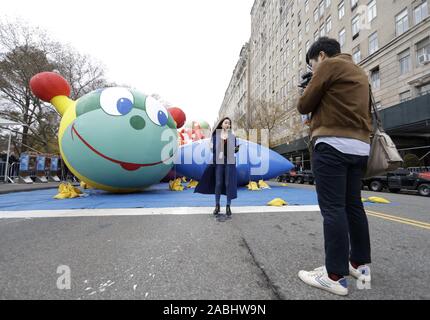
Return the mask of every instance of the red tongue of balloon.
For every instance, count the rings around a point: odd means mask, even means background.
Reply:
[[[136,164],[127,163],[123,163],[122,162],[121,167],[124,169],[128,171],[135,171],[139,169],[140,167],[140,165]]]

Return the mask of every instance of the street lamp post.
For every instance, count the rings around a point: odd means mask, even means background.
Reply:
[[[10,152],[11,139],[12,133],[9,129],[8,147],[7,151],[8,150],[6,158],[5,169],[4,178],[4,182],[7,183],[8,175],[9,162]]]

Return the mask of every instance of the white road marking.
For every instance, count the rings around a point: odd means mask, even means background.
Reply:
[[[204,215],[211,214],[214,208],[210,207],[192,207],[194,208],[185,207],[183,208],[161,208],[139,209],[93,209],[71,210],[56,210],[34,211],[0,211],[0,219],[17,219],[40,218],[62,218],[85,217],[96,217],[119,216],[151,216],[174,215]],[[270,207],[266,206],[262,207],[232,207],[233,214],[273,213],[309,212],[319,212],[320,210],[319,206],[315,205],[309,206],[298,206]]]

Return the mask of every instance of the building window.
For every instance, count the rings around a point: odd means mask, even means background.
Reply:
[[[296,39],[293,39],[292,42],[292,50],[294,51],[296,48]]]
[[[424,20],[424,19],[428,17],[428,6],[427,1],[425,1],[417,7],[415,8],[414,13],[414,20],[415,24],[417,24]]]
[[[380,85],[381,83],[380,78],[380,74],[379,67],[371,71],[371,78],[372,88],[375,89],[380,89]]]
[[[428,94],[430,94],[430,83],[423,86],[419,87],[418,88],[418,95],[421,96]]]
[[[372,0],[368,5],[368,18],[369,22],[372,22],[377,16],[377,11],[376,0]]]
[[[396,32],[397,36],[399,36],[404,33],[409,29],[408,10],[406,9],[396,16]]]
[[[310,30],[310,22],[308,19],[305,24],[305,31],[307,34]]]
[[[332,20],[331,16],[327,18],[326,23],[326,30],[327,34],[331,32],[332,28]]]
[[[309,0],[306,0],[305,3],[305,13],[308,13],[309,11]]]
[[[298,35],[298,39],[299,43],[301,43],[303,39],[303,35],[301,30],[299,30]]]
[[[358,0],[351,0],[351,10],[353,10],[357,7],[358,3]]]
[[[374,32],[369,38],[369,55],[373,54],[375,52],[379,49],[378,39],[377,32]]]
[[[354,39],[359,35],[360,27],[360,16],[358,15],[352,19],[352,31],[353,39]]]
[[[407,90],[409,91],[406,91],[400,94],[400,103],[402,103],[410,100],[411,98],[411,91]]]
[[[358,47],[356,47],[353,51],[353,59],[356,64],[358,64],[361,60],[361,53],[359,45]]]
[[[320,27],[320,37],[324,37],[325,35],[325,26],[323,23]]]
[[[344,16],[345,14],[345,5],[343,0],[338,6],[338,15],[340,21]]]
[[[319,18],[318,13],[318,9],[317,7],[314,11],[314,22],[317,22]]]
[[[310,41],[307,41],[306,44],[306,52],[308,52],[310,48]]]
[[[301,48],[299,51],[299,62],[301,62],[303,57],[302,56],[303,51]]]
[[[403,75],[410,72],[411,70],[411,60],[410,51],[409,49],[399,54],[400,71],[400,75]]]
[[[330,7],[331,3],[331,0],[326,0],[326,8]]]
[[[324,5],[324,1],[321,1],[319,5],[319,16],[322,17],[324,16],[324,8],[325,10]]]
[[[345,45],[346,41],[346,32],[345,28],[343,29],[339,32],[339,42],[341,47],[343,47]]]
[[[419,66],[430,63],[430,37],[428,37],[418,43],[417,44],[417,62],[418,66]]]
[[[314,34],[314,41],[315,43],[318,39],[319,37],[319,31],[317,30]]]

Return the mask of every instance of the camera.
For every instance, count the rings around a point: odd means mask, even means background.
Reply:
[[[313,76],[313,71],[312,73],[311,71],[306,73],[302,76],[302,80],[298,86],[303,89],[307,87],[311,80]]]

